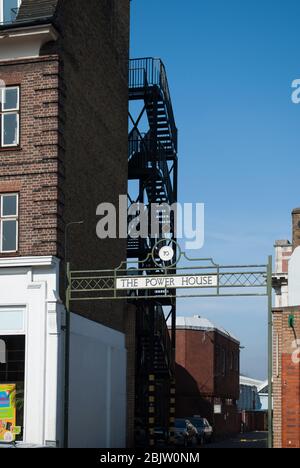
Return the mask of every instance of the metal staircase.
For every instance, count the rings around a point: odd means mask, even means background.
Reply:
[[[147,273],[147,268],[157,268],[157,274],[161,273],[160,267],[149,261],[149,255],[157,242],[175,240],[175,219],[168,207],[177,202],[177,180],[178,166],[177,151],[178,145],[177,140],[178,136],[165,67],[161,60],[152,58],[132,59],[129,65],[129,100],[134,102],[135,109],[139,103],[140,111],[136,118],[129,112],[131,127],[129,135],[128,156],[129,180],[138,182],[138,195],[136,199],[129,192],[128,197],[131,203],[142,203],[148,208],[149,218],[151,210],[159,228],[156,236],[152,239],[150,225],[147,239],[136,239],[128,238],[128,259],[138,259]],[[167,296],[163,299],[151,300],[139,304],[137,312],[136,329],[137,342],[136,357],[137,414],[141,417],[144,415],[148,430],[150,443],[153,436],[154,426],[168,424],[170,413],[170,399],[158,401],[153,393],[148,400],[156,402],[149,405],[149,416],[146,410],[147,401],[146,397],[149,386],[148,379],[155,383],[156,394],[168,395],[175,377],[175,339],[176,303]],[[169,315],[172,319],[172,331],[167,330],[165,306],[172,307]],[[155,295],[159,292],[151,291],[151,295]]]

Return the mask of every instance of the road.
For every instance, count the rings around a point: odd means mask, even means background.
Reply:
[[[267,442],[268,434],[265,432],[253,432],[255,433],[242,434],[234,438],[224,441],[207,445],[206,448],[240,448],[255,449],[255,448],[259,449],[263,449],[267,448]]]

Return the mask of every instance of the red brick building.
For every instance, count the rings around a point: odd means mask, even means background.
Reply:
[[[292,214],[293,238],[292,243],[288,241],[277,241],[275,246],[276,250],[276,265],[273,277],[273,285],[275,292],[275,307],[273,311],[273,354],[274,358],[273,367],[274,422],[274,448],[300,448],[300,286],[300,209],[295,209]]]
[[[107,239],[101,240],[96,236],[97,206],[102,202],[109,202],[118,207],[119,195],[127,193],[128,169],[128,69],[129,47],[129,0],[69,0],[0,0],[0,83],[1,87],[0,190],[0,336],[10,356],[18,356],[19,368],[3,372],[5,363],[0,362],[0,385],[15,381],[24,394],[25,406],[18,423],[25,442],[62,446],[65,432],[64,413],[65,281],[66,262],[70,261],[73,270],[96,270],[116,267],[128,257],[126,240]],[[98,411],[98,425],[110,427],[100,444],[115,445],[113,423],[106,411],[113,400],[116,413],[122,414],[122,427],[127,413],[128,445],[133,440],[135,326],[134,315],[129,313],[127,304],[113,302],[102,305],[87,302],[72,304],[74,334],[79,350],[88,333],[95,341],[100,333],[104,341],[88,360],[88,346],[83,346],[77,356],[77,373],[82,374],[81,383],[95,377],[99,369],[111,369],[110,384],[119,394],[109,392],[101,397],[107,401],[101,411],[90,409],[92,417]],[[82,423],[89,413],[82,411],[82,400],[76,392],[69,397],[77,406],[71,427],[75,427],[79,416]],[[84,445],[91,444],[98,429],[92,429],[90,436],[80,441]],[[79,388],[74,372],[72,389]],[[128,408],[118,406],[126,397]],[[69,223],[84,221],[82,226],[73,226]],[[89,362],[94,362],[94,369],[89,369]],[[13,366],[13,357],[7,363]]]
[[[198,316],[194,317],[178,317],[176,324],[176,417],[185,418],[197,415],[207,418],[214,427],[216,434],[228,434],[238,432],[240,428],[237,406],[237,401],[239,397],[240,353],[240,342],[225,330],[217,327],[207,319]]]

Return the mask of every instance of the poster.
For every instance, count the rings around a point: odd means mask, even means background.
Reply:
[[[15,440],[16,430],[16,384],[0,384],[0,442],[12,442]]]

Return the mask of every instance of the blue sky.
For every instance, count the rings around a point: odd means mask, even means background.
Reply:
[[[177,0],[132,0],[131,57],[161,56],[167,68],[180,140],[179,198],[181,202],[205,202],[205,246],[196,256],[213,257],[218,263],[231,264],[264,263],[268,255],[273,253],[274,240],[291,238],[290,212],[293,208],[300,205],[299,171],[300,107],[291,102],[291,82],[300,77],[299,41],[300,11],[300,0]],[[238,335],[245,349],[242,353],[242,371],[253,377],[266,378],[267,359],[266,348],[266,304],[264,299],[204,300],[180,301],[178,313],[186,315],[204,315]]]

